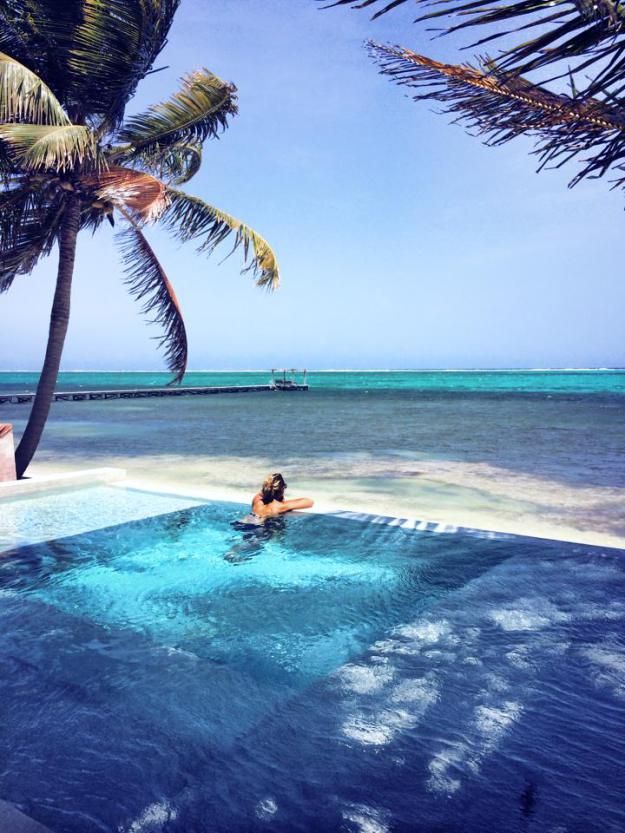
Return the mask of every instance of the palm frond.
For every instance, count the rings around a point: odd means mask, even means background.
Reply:
[[[94,134],[87,127],[80,125],[51,126],[46,125],[14,124],[0,124],[0,142],[5,144],[11,156],[25,171],[51,171],[62,173],[78,169],[93,169],[104,163],[100,156]]]
[[[88,107],[89,112],[101,114],[113,126],[122,120],[125,105],[134,92],[139,81],[146,75],[165,43],[179,0],[82,0],[81,20],[72,33],[72,39],[68,60],[68,68],[72,76],[73,89],[79,100]]]
[[[169,201],[165,184],[155,177],[145,172],[119,166],[116,166],[100,173],[82,177],[80,181],[83,188],[92,193],[93,197],[101,201],[123,208],[131,210],[140,220],[149,222],[158,219],[168,205]]]
[[[129,160],[133,165],[144,169],[161,179],[166,179],[171,185],[180,185],[186,183],[199,171],[202,161],[202,145],[180,143],[157,150],[153,149],[140,154],[129,154]]]
[[[70,121],[57,98],[43,81],[31,70],[10,56],[0,52],[0,123],[19,122],[52,125],[69,125]]]
[[[25,34],[20,25],[20,13],[15,10],[15,3],[11,0],[0,0],[0,50],[16,56],[22,55],[26,51]]]
[[[41,188],[38,184],[26,180],[14,187],[0,192],[0,293],[8,290],[17,275],[30,273],[40,258],[49,254],[56,241],[60,229],[64,205],[64,192],[51,194]]]
[[[538,28],[538,35],[504,48],[497,58],[497,64],[500,69],[519,74],[526,74],[548,66],[556,67],[556,78],[564,77],[570,71],[575,76],[580,92],[588,96],[593,96],[625,81],[625,6],[612,0],[497,0],[409,0],[425,11],[414,22],[428,22],[451,19],[451,23],[438,32],[443,34],[476,27],[490,27],[492,33],[467,47],[476,47],[488,41],[509,40],[511,36],[531,28]],[[328,5],[350,5],[354,7],[375,9],[376,18],[410,1],[407,0],[364,0],[356,4],[349,0],[338,0]],[[562,70],[562,62],[568,62],[569,66]],[[596,74],[587,75],[590,69]]]
[[[64,106],[74,122],[95,117],[114,127],[122,121],[125,104],[134,93],[138,83],[149,71],[164,45],[180,0],[0,0],[0,50],[11,55],[43,78]]]
[[[143,113],[133,116],[122,126],[119,136],[120,141],[128,145],[127,154],[145,154],[150,151],[161,152],[164,147],[183,143],[200,144],[210,136],[214,136],[227,127],[227,118],[237,113],[235,87],[225,82],[206,70],[200,70],[185,76],[181,82],[181,87],[169,100],[153,106]]]
[[[198,144],[190,144],[186,143],[174,145],[166,149],[158,163],[160,175],[167,178],[174,185],[180,185],[190,181],[200,169],[202,161],[202,146]]]
[[[8,186],[12,177],[19,172],[18,164],[12,158],[7,145],[0,140],[0,185]]]
[[[163,224],[182,242],[198,241],[197,252],[211,254],[218,245],[226,240],[230,235],[234,235],[231,253],[242,246],[245,267],[242,272],[252,272],[258,286],[265,287],[272,290],[277,288],[280,281],[279,270],[276,256],[267,242],[252,229],[235,218],[198,198],[169,187],[167,191],[170,202],[162,217]]]
[[[162,266],[138,225],[134,223],[130,215],[124,214],[130,225],[116,236],[121,246],[123,263],[126,274],[125,282],[132,296],[142,303],[142,313],[153,316],[150,323],[157,323],[165,330],[159,341],[159,346],[164,347],[167,367],[174,375],[173,383],[181,382],[186,369],[188,354],[187,335],[179,304],[173,288]]]
[[[112,226],[114,225],[113,210],[104,211],[100,208],[82,202],[79,229],[80,231],[89,230],[93,235],[97,231],[106,218]]]
[[[471,131],[486,137],[486,143],[492,145],[502,144],[522,134],[533,136],[540,142],[537,152],[541,160],[541,167],[549,163],[562,163],[581,153],[595,152],[585,160],[584,169],[574,178],[573,183],[590,174],[600,175],[625,156],[625,118],[621,110],[596,99],[579,100],[565,95],[557,95],[517,75],[490,70],[486,72],[466,65],[448,65],[414,53],[407,49],[370,43],[369,47],[383,74],[387,75],[398,84],[416,91],[411,97],[415,100],[434,100],[446,105],[445,112],[452,114]]]
[[[12,0],[0,0],[0,51],[12,56],[43,79],[63,106],[76,101],[68,95],[70,84],[67,62],[72,33],[80,21],[82,12],[82,0]]]

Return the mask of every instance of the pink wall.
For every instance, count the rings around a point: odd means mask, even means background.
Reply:
[[[14,455],[14,445],[12,429],[12,425],[0,423],[0,482],[14,480],[16,479],[16,475]]]

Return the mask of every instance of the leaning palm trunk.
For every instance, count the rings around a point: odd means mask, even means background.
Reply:
[[[70,298],[80,214],[80,203],[77,195],[70,194],[59,238],[59,260],[56,286],[51,313],[49,332],[45,358],[33,404],[26,428],[16,451],[16,465],[17,477],[21,478],[26,470],[38,446],[49,412],[57,380],[70,314]]]

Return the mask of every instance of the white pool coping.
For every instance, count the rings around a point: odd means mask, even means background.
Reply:
[[[37,476],[20,480],[0,482],[0,500],[11,498],[18,498],[33,496],[51,492],[75,489],[89,486],[108,485],[123,481],[126,476],[126,469],[110,467],[97,468],[51,475]]]

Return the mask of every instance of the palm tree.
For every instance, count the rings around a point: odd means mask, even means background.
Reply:
[[[198,251],[208,254],[229,236],[234,249],[241,247],[246,271],[251,271],[259,287],[276,288],[280,278],[274,253],[263,238],[235,218],[180,189],[200,168],[203,141],[218,135],[236,113],[236,88],[203,68],[184,77],[178,90],[168,99],[124,120],[124,111],[140,80],[148,74],[164,44],[180,0],[0,0],[0,293],[8,290],[17,275],[30,273],[38,261],[58,245],[58,269],[45,358],[28,423],[15,453],[18,478],[23,475],[35,452],[47,419],[57,378],[70,312],[70,295],[78,233],[84,230],[95,231],[103,221],[121,220],[120,239],[128,289],[154,321],[161,324],[166,363],[175,383],[181,381],[187,365],[187,335],[176,295],[144,232],[146,226],[158,221],[181,242],[194,241]]]
[[[444,64],[403,47],[369,42],[370,53],[385,74],[410,91],[414,100],[436,100],[474,135],[484,136],[487,145],[500,145],[524,133],[535,139],[540,169],[546,166],[559,167],[574,159],[581,163],[571,185],[586,177],[600,177],[613,168],[618,171],[614,186],[624,186],[625,132],[625,7],[610,0],[430,0],[411,0],[425,9],[415,22],[452,18],[442,34],[478,27],[490,27],[487,34],[466,47],[475,49],[494,42],[503,44],[496,57],[477,56],[472,64]],[[355,6],[375,9],[374,19],[410,0],[364,0]],[[332,5],[354,5],[352,0],[337,0]]]

